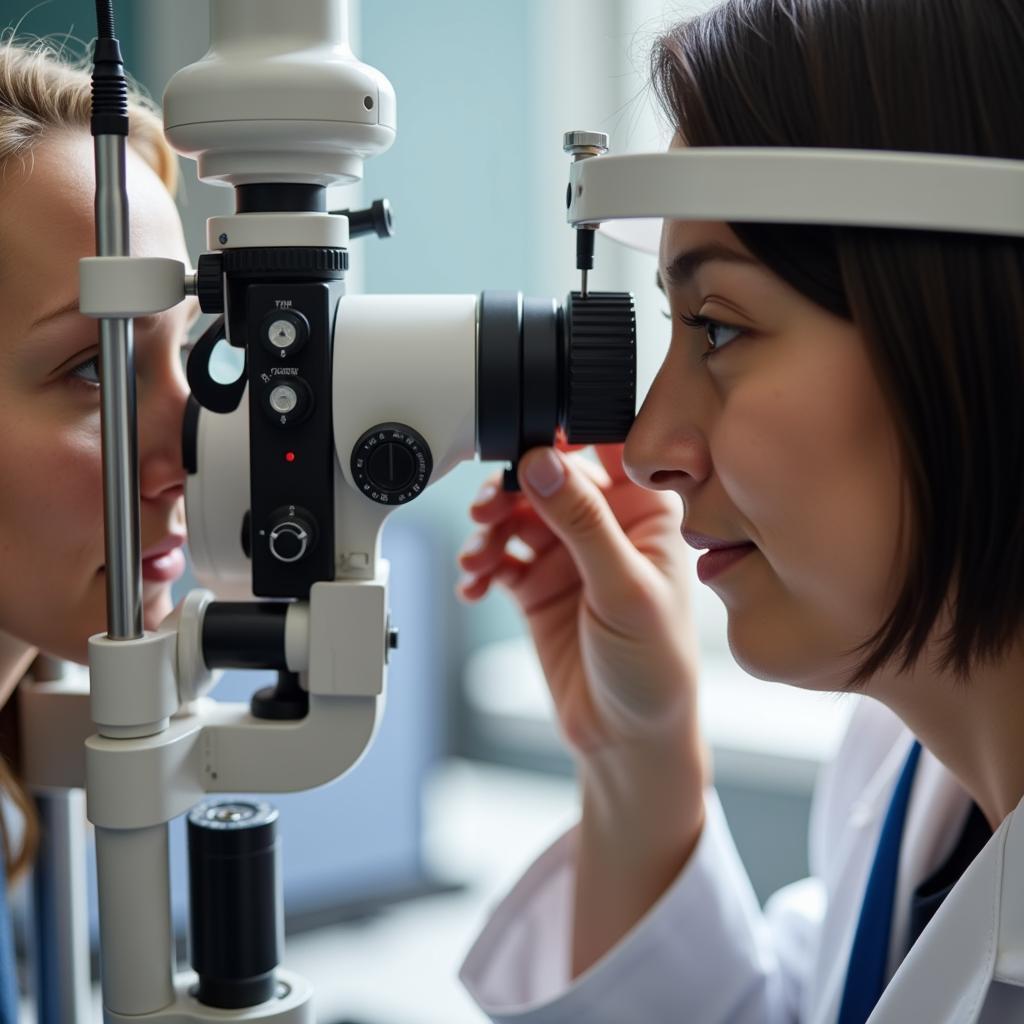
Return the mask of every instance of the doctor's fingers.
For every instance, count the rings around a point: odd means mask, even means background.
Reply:
[[[508,541],[516,536],[534,551],[534,555],[541,555],[560,540],[522,495],[490,494],[486,492],[484,503],[473,505],[471,516],[484,527],[467,541],[459,555],[460,566],[467,571],[477,573],[491,571]],[[673,524],[672,530],[678,540],[676,526],[679,516],[678,501],[672,502],[674,497],[642,489],[625,480],[620,486],[610,486],[606,470],[591,460],[574,460],[576,466],[601,489],[613,515],[627,534],[639,523],[667,512]]]
[[[674,563],[685,564],[685,546],[678,531],[681,514],[681,505],[677,496],[645,490],[626,482],[603,493],[612,513],[629,540],[638,551],[666,570]],[[465,572],[478,575],[495,571],[509,541],[515,536],[529,547],[536,556],[545,555],[552,547],[564,543],[541,518],[524,497],[520,497],[501,514],[496,508],[484,514],[496,516],[467,540],[458,556],[459,565]]]
[[[531,507],[527,498],[520,491],[506,492],[502,487],[502,474],[495,474],[486,481],[470,507],[470,519],[483,525],[491,525],[501,521],[513,514]],[[572,460],[601,490],[607,490],[613,482],[604,467],[590,459],[575,455]]]
[[[526,545],[535,557],[543,554],[558,542],[552,530],[530,510],[526,509],[473,535],[464,546],[458,557],[459,565],[465,572],[477,575],[492,573],[498,568],[510,540],[516,538]]]
[[[576,563],[566,547],[558,545],[527,563],[507,554],[489,579],[508,590],[520,607],[524,615],[531,617],[552,607],[570,594],[578,595],[582,582]]]
[[[459,587],[459,594],[467,600],[475,601],[484,597],[494,583],[500,584],[510,592],[525,615],[530,616],[545,609],[570,593],[578,591],[581,583],[579,573],[568,550],[560,546],[555,546],[543,555],[528,562],[504,552],[493,571],[464,579]]]

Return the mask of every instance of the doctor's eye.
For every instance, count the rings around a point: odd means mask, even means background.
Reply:
[[[719,350],[746,333],[744,329],[725,324],[702,316],[681,314],[679,319],[690,328],[704,329],[710,349],[701,354],[701,362],[706,361]],[[715,336],[716,331],[733,332],[734,337],[730,339],[724,339]]]

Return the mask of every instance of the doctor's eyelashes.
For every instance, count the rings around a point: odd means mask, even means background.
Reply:
[[[713,355],[732,341],[725,342],[716,340],[712,335],[718,329],[735,332],[734,340],[746,333],[745,329],[726,324],[698,314],[680,314],[680,321],[688,327],[704,331],[709,347],[700,357],[701,361],[705,362]]]

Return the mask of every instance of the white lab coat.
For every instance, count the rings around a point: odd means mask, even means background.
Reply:
[[[862,896],[890,797],[913,737],[885,707],[865,697],[860,700],[835,761],[826,769],[816,791],[811,819],[810,858],[812,877],[778,891],[761,912],[728,830],[716,795],[709,789],[707,823],[693,857],[658,902],[624,939],[579,979],[569,981],[575,829],[562,837],[539,858],[496,909],[465,960],[460,977],[483,1010],[497,1023],[555,1024],[835,1024]],[[909,806],[901,852],[887,988],[870,1019],[870,1024],[1011,1024],[1024,1021],[1024,801],[1003,823],[960,880],[908,954],[905,944],[911,892],[950,855],[971,802],[955,778],[925,749],[921,756]]]

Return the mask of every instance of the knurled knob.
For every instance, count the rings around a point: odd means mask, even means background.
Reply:
[[[565,310],[565,350],[566,390],[562,425],[569,442],[575,444],[614,443],[624,441],[635,418],[636,390],[636,321],[634,299],[630,293],[590,292],[584,300],[580,292],[572,292],[567,300]]]
[[[604,155],[609,149],[609,137],[606,133],[589,131],[577,131],[565,132],[563,140],[563,150],[578,159],[583,157]]]
[[[199,258],[196,276],[196,292],[202,311],[209,314],[223,314],[223,266],[221,257],[219,253],[203,253]]]

